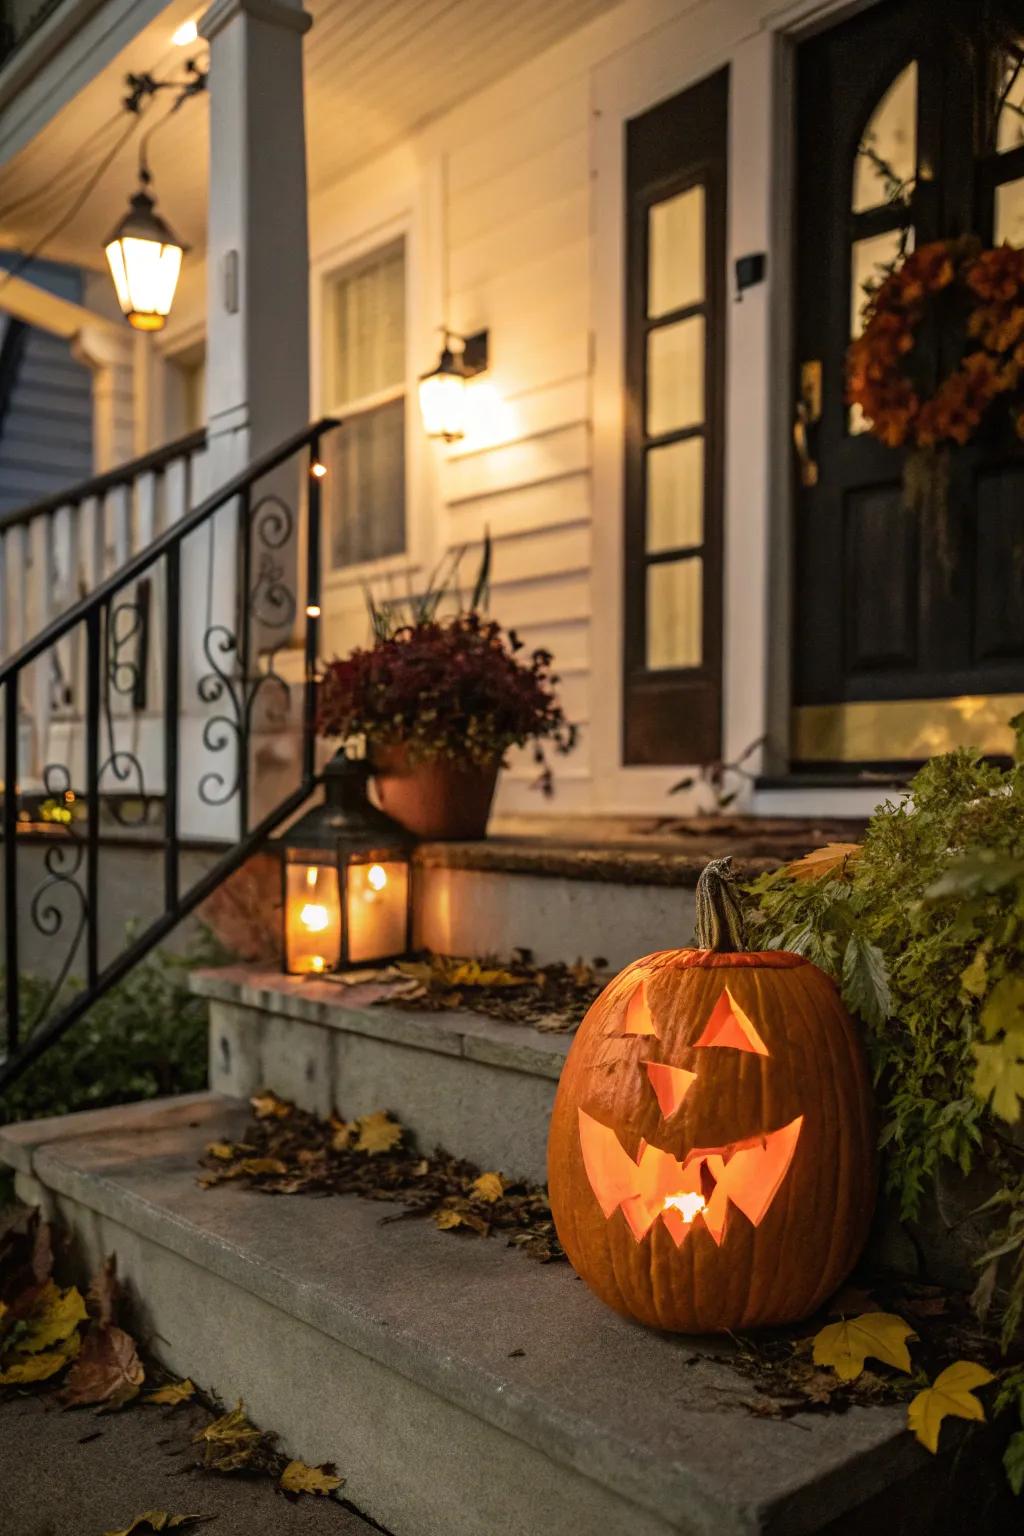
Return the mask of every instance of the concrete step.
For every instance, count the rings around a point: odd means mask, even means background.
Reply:
[[[843,1536],[876,1528],[906,1536],[954,1532],[945,1470],[907,1435],[901,1408],[861,1408],[778,1421],[748,1412],[755,1389],[724,1360],[728,1345],[660,1336],[619,1318],[601,1305],[565,1265],[541,1266],[496,1241],[459,1239],[425,1222],[382,1223],[380,1205],[354,1198],[269,1197],[231,1184],[204,1191],[196,1185],[197,1160],[208,1141],[240,1134],[245,1107],[211,1095],[11,1127],[0,1132],[0,1157],[17,1167],[19,1194],[46,1204],[72,1231],[85,1262],[114,1251],[137,1306],[136,1326],[164,1363],[230,1402],[241,1395],[255,1420],[280,1432],[285,1450],[312,1462],[332,1460],[347,1478],[346,1493],[358,1510],[402,1536],[756,1536],[806,1536],[814,1531]]]

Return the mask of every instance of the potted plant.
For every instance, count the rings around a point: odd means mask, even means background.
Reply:
[[[319,681],[319,730],[328,739],[364,736],[382,809],[417,836],[434,839],[472,839],[484,836],[498,774],[508,749],[533,742],[542,791],[551,792],[551,774],[543,750],[548,741],[562,754],[572,750],[577,735],[557,700],[550,653],[539,648],[528,654],[518,637],[478,611],[475,598],[469,609],[439,618],[436,602],[415,608],[408,622],[392,626],[381,611],[373,608],[375,643],[328,664]]]

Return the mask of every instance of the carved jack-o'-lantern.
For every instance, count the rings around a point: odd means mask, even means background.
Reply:
[[[857,1030],[829,977],[797,953],[743,951],[742,924],[729,881],[727,860],[705,869],[698,891],[698,949],[654,953],[626,968],[595,1001],[573,1041],[557,1092],[548,1146],[549,1191],[556,1230],[576,1271],[607,1304],[652,1326],[690,1332],[722,1331],[799,1320],[814,1311],[845,1278],[863,1246],[874,1205],[875,1164],[870,1081]]]

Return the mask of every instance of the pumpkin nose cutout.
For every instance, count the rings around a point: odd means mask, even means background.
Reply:
[[[758,1054],[766,1057],[770,1054],[753,1023],[726,987],[720,996],[709,1018],[701,1037],[696,1043],[697,1047],[723,1047],[737,1049]]]
[[[695,1073],[663,1063],[646,1062],[646,1068],[650,1082],[657,1099],[662,1116],[666,1119],[677,1111],[697,1076]]]

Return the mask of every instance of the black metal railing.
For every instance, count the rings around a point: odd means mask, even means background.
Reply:
[[[3,748],[3,949],[6,1056],[0,1062],[0,1092],[12,1082],[291,816],[315,786],[315,675],[320,605],[321,439],[340,423],[325,418],[280,444],[164,531],[0,665]],[[26,700],[72,635],[77,639],[83,711],[64,733],[64,759],[47,750],[39,784],[25,780]],[[122,941],[112,936],[101,906],[103,845],[123,841],[129,827],[133,845],[163,853],[155,915]],[[300,742],[293,779],[254,811],[253,739],[258,733],[277,734],[289,727],[293,690],[279,668],[282,649],[295,650]],[[119,695],[145,699],[154,728],[146,745],[126,734],[116,706]],[[27,1009],[20,994],[28,949],[46,946],[46,995]],[[208,842],[212,822],[220,850],[211,866],[189,880],[183,873],[182,847],[198,834]],[[141,627],[154,643],[123,653]],[[33,824],[33,809],[44,796],[50,819]]]

